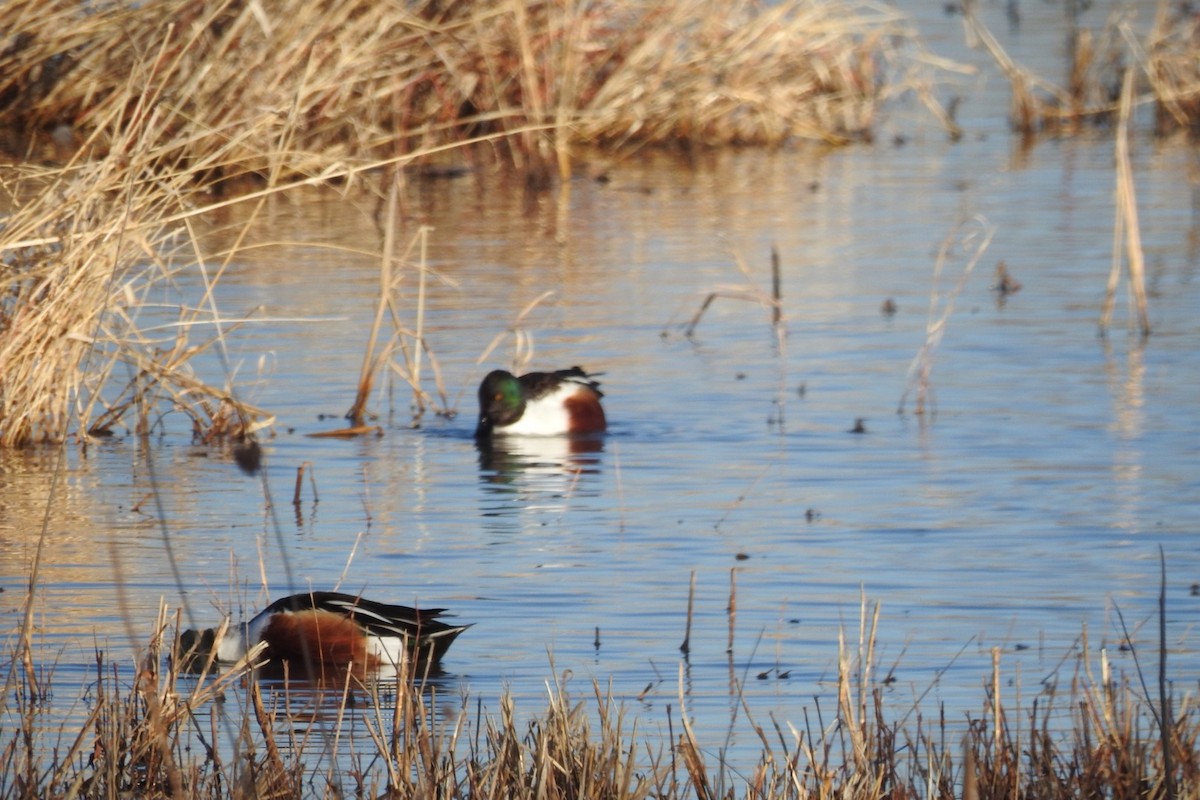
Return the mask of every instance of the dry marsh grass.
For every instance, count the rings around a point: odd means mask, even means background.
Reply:
[[[268,414],[238,399],[224,383],[208,384],[191,369],[192,359],[210,349],[224,347],[224,335],[241,322],[223,319],[208,295],[201,306],[191,306],[179,298],[164,307],[172,282],[183,268],[200,269],[185,226],[164,226],[160,219],[183,208],[180,195],[170,190],[170,181],[106,159],[72,168],[23,175],[21,180],[36,183],[40,193],[25,199],[26,184],[10,196],[10,210],[0,237],[0,447],[61,441],[68,436],[104,435],[119,425],[142,434],[149,433],[169,410],[187,414],[197,438],[244,437],[271,420]]]
[[[401,157],[450,145],[481,134],[499,135],[491,143],[516,165],[532,173],[569,170],[571,148],[582,143],[772,144],[796,137],[839,142],[869,134],[880,95],[888,88],[884,61],[911,32],[888,6],[863,2],[796,0],[775,4],[689,0],[590,3],[428,0],[412,3],[261,0],[121,2],[83,6],[70,0],[19,0],[0,7],[0,30],[19,31],[0,54],[0,125],[29,156],[79,143],[88,156],[109,152],[115,145],[107,120],[128,119],[136,106],[125,91],[127,76],[137,75],[148,107],[172,120],[162,134],[179,138],[179,155],[223,178],[246,172],[278,178],[289,174],[312,176],[340,163]],[[54,134],[22,138],[15,132]]]
[[[1137,88],[1134,105],[1153,104],[1156,134],[1163,135],[1180,130],[1195,133],[1200,127],[1200,69],[1195,56],[1200,34],[1200,21],[1189,3],[1160,0],[1153,5],[1152,20],[1144,34],[1137,33],[1137,12],[1145,13],[1151,4],[1129,4],[1105,19],[1099,27],[1089,27],[1082,18],[1091,4],[1071,2],[1064,3],[1067,57],[1064,79],[1060,82],[1035,73],[1013,59],[976,15],[975,1],[962,4],[969,37],[988,51],[1011,86],[1010,125],[1025,137],[1044,132],[1067,136],[1096,125],[1113,126],[1121,112],[1122,90],[1127,70],[1134,75]]]
[[[1196,57],[1197,47],[1200,42],[1200,18],[1188,4],[1181,2],[1172,7],[1161,1],[1158,6],[1153,30],[1146,47],[1146,75],[1155,97],[1156,129],[1161,135],[1180,129],[1195,133],[1200,126],[1200,65]]]
[[[487,159],[522,170],[532,187],[570,173],[579,148],[596,145],[618,150],[648,143],[684,146],[767,144],[806,138],[836,143],[869,136],[881,98],[891,90],[887,61],[912,36],[895,12],[879,4],[802,0],[768,5],[691,0],[609,3],[416,2],[243,0],[81,4],[72,0],[18,0],[0,5],[0,31],[13,32],[0,49],[0,145],[26,165],[0,167],[5,212],[0,244],[0,447],[83,438],[122,428],[146,434],[173,410],[188,415],[197,439],[246,438],[272,418],[235,395],[225,335],[244,320],[224,319],[212,291],[239,250],[205,253],[194,227],[200,217],[236,204],[247,231],[266,200],[300,186],[372,182],[389,214],[378,248],[385,272],[400,239],[389,186],[415,164]],[[434,402],[420,386],[426,365],[437,379],[437,362],[423,346],[419,307],[415,326],[402,326],[375,351],[376,324],[359,385],[364,394],[385,365],[413,386],[415,417]],[[205,288],[201,302],[162,296],[182,274]],[[200,376],[196,357],[210,351],[225,368]],[[157,301],[174,307],[174,320],[150,310]],[[350,415],[362,422],[362,396]]]
[[[843,800],[946,798],[1194,797],[1200,790],[1200,720],[1193,703],[1165,693],[1160,704],[1152,701],[1141,677],[1117,675],[1103,648],[1092,649],[1084,631],[1072,665],[1069,659],[1025,701],[995,649],[992,674],[983,676],[980,709],[961,720],[923,716],[918,707],[889,707],[888,675],[875,664],[879,608],[863,606],[858,641],[840,640],[836,689],[807,708],[756,718],[735,680],[729,688],[756,737],[757,763],[735,768],[701,739],[721,732],[695,730],[681,661],[678,706],[643,707],[637,719],[596,683],[576,697],[564,675],[548,680],[545,710],[519,710],[506,692],[493,710],[469,696],[444,697],[438,684],[401,675],[396,682],[328,684],[258,682],[240,665],[221,673],[187,677],[176,672],[169,642],[175,627],[162,612],[145,653],[132,664],[110,662],[99,652],[82,711],[55,726],[52,705],[74,692],[55,676],[24,671],[19,651],[9,664],[0,738],[0,797],[144,798],[295,797],[489,797],[586,800],[590,798],[839,798]]]

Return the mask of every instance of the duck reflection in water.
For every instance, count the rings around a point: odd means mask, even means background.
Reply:
[[[599,473],[600,455],[604,448],[604,438],[599,436],[563,436],[559,437],[503,437],[481,441],[477,440],[480,467],[484,481],[491,484],[509,485],[521,482],[531,485],[545,478],[545,488],[564,485],[564,479],[577,480],[579,476]]]

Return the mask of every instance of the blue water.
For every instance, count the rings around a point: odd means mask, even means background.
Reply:
[[[37,598],[38,646],[57,660],[56,679],[84,679],[96,647],[129,660],[149,636],[159,602],[183,609],[185,625],[255,610],[285,592],[338,586],[379,600],[449,607],[474,625],[445,660],[444,694],[463,690],[496,712],[506,689],[523,715],[545,707],[546,681],[569,670],[573,687],[586,694],[593,679],[635,708],[646,730],[665,728],[665,707],[678,710],[682,663],[688,709],[705,747],[724,745],[730,725],[732,677],[764,722],[768,714],[799,724],[816,697],[833,708],[840,628],[856,651],[863,600],[882,605],[876,644],[880,673],[894,672],[884,694],[901,717],[916,702],[955,721],[979,711],[999,647],[1003,675],[1026,701],[1043,681],[1070,677],[1086,629],[1091,659],[1103,645],[1119,671],[1132,672],[1133,656],[1117,649],[1127,634],[1147,667],[1156,669],[1160,547],[1166,559],[1170,670],[1181,692],[1196,689],[1200,600],[1200,372],[1194,148],[1139,136],[1133,148],[1154,333],[1147,341],[1132,332],[1123,286],[1108,337],[1097,336],[1099,312],[1112,255],[1114,173],[1108,135],[1087,135],[1019,150],[990,111],[1003,87],[979,89],[990,105],[967,105],[963,141],[952,143],[914,110],[888,124],[911,133],[903,146],[713,153],[690,166],[664,155],[643,155],[611,169],[612,182],[573,181],[565,193],[527,198],[504,177],[482,173],[410,186],[404,240],[428,224],[430,267],[424,334],[447,391],[443,407],[424,358],[422,385],[451,417],[428,412],[412,425],[409,387],[387,374],[370,402],[382,435],[346,440],[308,438],[339,426],[352,401],[379,287],[374,200],[311,192],[302,203],[279,203],[247,242],[278,243],[244,252],[218,286],[220,312],[252,321],[229,335],[227,363],[213,355],[196,360],[201,378],[238,394],[278,417],[265,438],[262,480],[242,475],[224,447],[193,444],[182,413],[168,414],[146,442],[129,435],[70,451],[57,486],[53,453],[0,453],[0,582],[7,611],[22,599],[45,510],[50,508]],[[602,372],[611,431],[596,452],[571,452],[562,441],[526,443],[498,460],[481,460],[472,438],[475,386],[489,368],[511,365],[517,350],[512,335],[483,353],[545,291],[548,296],[518,326],[530,336],[530,369],[579,365]],[[932,359],[933,407],[897,414],[909,370],[926,337],[931,294],[954,307]],[[961,246],[931,288],[942,241],[957,234],[995,232],[979,263],[957,290],[967,252]],[[781,255],[783,327],[754,296],[770,290],[770,248]],[[752,765],[759,748],[743,712],[730,739],[732,762]],[[1024,287],[1005,299],[991,289],[1002,259]],[[399,308],[416,325],[416,273],[404,276]],[[696,573],[689,657],[680,653],[691,574]],[[719,293],[691,337],[683,329],[709,293]],[[297,469],[306,466],[299,505],[292,504]],[[216,222],[208,240],[215,249],[228,237]]]

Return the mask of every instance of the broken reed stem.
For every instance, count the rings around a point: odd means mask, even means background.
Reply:
[[[680,646],[680,650],[687,656],[690,651],[690,640],[692,625],[694,606],[696,579],[696,572],[693,568],[690,577],[684,640]]]
[[[413,391],[414,423],[419,420],[425,410],[423,393],[420,388],[422,357],[425,347],[423,335],[426,304],[428,236],[432,229],[428,226],[422,225],[418,231],[419,252],[418,273],[418,299],[416,313],[417,318],[415,335],[416,343],[414,350],[411,374],[411,386]]]
[[[1002,736],[1003,730],[1000,694],[1000,657],[1001,651],[999,647],[993,647],[991,651],[992,669],[992,680],[991,691],[992,695],[993,739],[993,763],[998,766],[1001,762],[1003,741]]]
[[[305,471],[311,462],[305,461],[297,468],[296,477],[294,484],[293,503],[294,506],[299,506],[301,502],[301,493]]]
[[[696,312],[685,329],[684,337],[691,338],[702,316],[718,295],[717,293],[709,293]]]
[[[1163,774],[1167,800],[1175,800],[1176,792],[1173,757],[1174,741],[1174,727],[1171,698],[1168,688],[1166,628],[1166,575],[1165,552],[1160,544],[1160,590],[1158,602],[1159,630],[1159,663],[1158,678],[1160,717],[1159,721],[1163,763]]]
[[[754,302],[770,310],[772,327],[782,347],[785,332],[782,327],[781,284],[781,271],[780,258],[777,248],[772,244],[771,253],[772,289],[770,295],[755,284],[754,277],[744,258],[736,250],[732,253],[736,266],[745,280],[746,286],[732,285],[718,287],[716,290],[709,292],[684,329],[685,337],[692,338],[701,318],[716,299],[720,298]]]
[[[1134,70],[1126,69],[1123,80],[1118,125],[1115,141],[1116,179],[1116,220],[1114,224],[1114,255],[1107,286],[1100,324],[1101,335],[1106,334],[1112,315],[1121,261],[1118,242],[1124,239],[1129,288],[1142,337],[1149,336],[1151,331],[1148,318],[1146,294],[1144,282],[1144,255],[1141,241],[1135,189],[1129,153],[1129,122],[1132,106]]]
[[[773,244],[771,248],[772,288],[772,298],[773,302],[772,313],[772,325],[779,326],[781,319],[781,269],[780,258],[777,246]]]
[[[964,21],[969,37],[974,37],[988,51],[1005,77],[1009,80],[1011,92],[1010,105],[1010,124],[1014,130],[1026,135],[1034,134],[1041,126],[1048,111],[1046,104],[1040,101],[1030,88],[1035,79],[1009,56],[991,32],[978,18],[973,3],[964,5]]]
[[[346,415],[352,426],[357,427],[364,425],[365,411],[377,369],[386,356],[376,354],[379,335],[388,307],[394,283],[393,278],[397,241],[396,228],[399,188],[398,172],[390,181],[385,214],[387,218],[384,227],[384,237],[381,250],[378,297],[375,316],[370,329],[361,367],[355,402]]]
[[[965,285],[967,279],[988,248],[996,230],[981,215],[961,223],[944,238],[935,261],[931,285],[925,340],[910,364],[906,379],[906,386],[899,402],[897,413],[903,415],[907,398],[915,389],[917,402],[913,412],[920,416],[924,415],[927,403],[932,396],[931,376],[934,356],[953,312],[956,298]],[[943,298],[939,291],[939,284],[946,263],[956,243],[969,250],[967,261],[954,287]],[[972,223],[979,227],[979,231],[962,232]],[[957,241],[961,233],[962,241]]]
[[[728,625],[728,636],[726,653],[731,655],[734,651],[734,643],[736,612],[736,568],[730,568],[730,588],[729,601],[727,609]]]

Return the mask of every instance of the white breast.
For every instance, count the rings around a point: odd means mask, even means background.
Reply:
[[[396,671],[407,657],[403,639],[399,637],[379,637],[371,636],[368,641],[369,651],[378,658],[380,663],[380,673],[385,674]]]
[[[251,645],[249,626],[230,624],[216,647],[216,661],[223,663],[232,663],[237,661],[245,655]],[[255,633],[253,643],[257,644],[257,634]]]
[[[570,420],[564,403],[567,398],[579,391],[579,387],[572,383],[566,382],[552,392],[532,402],[528,402],[521,418],[511,425],[495,428],[496,432],[507,434],[530,435],[543,435],[547,436],[564,434],[569,430]]]

